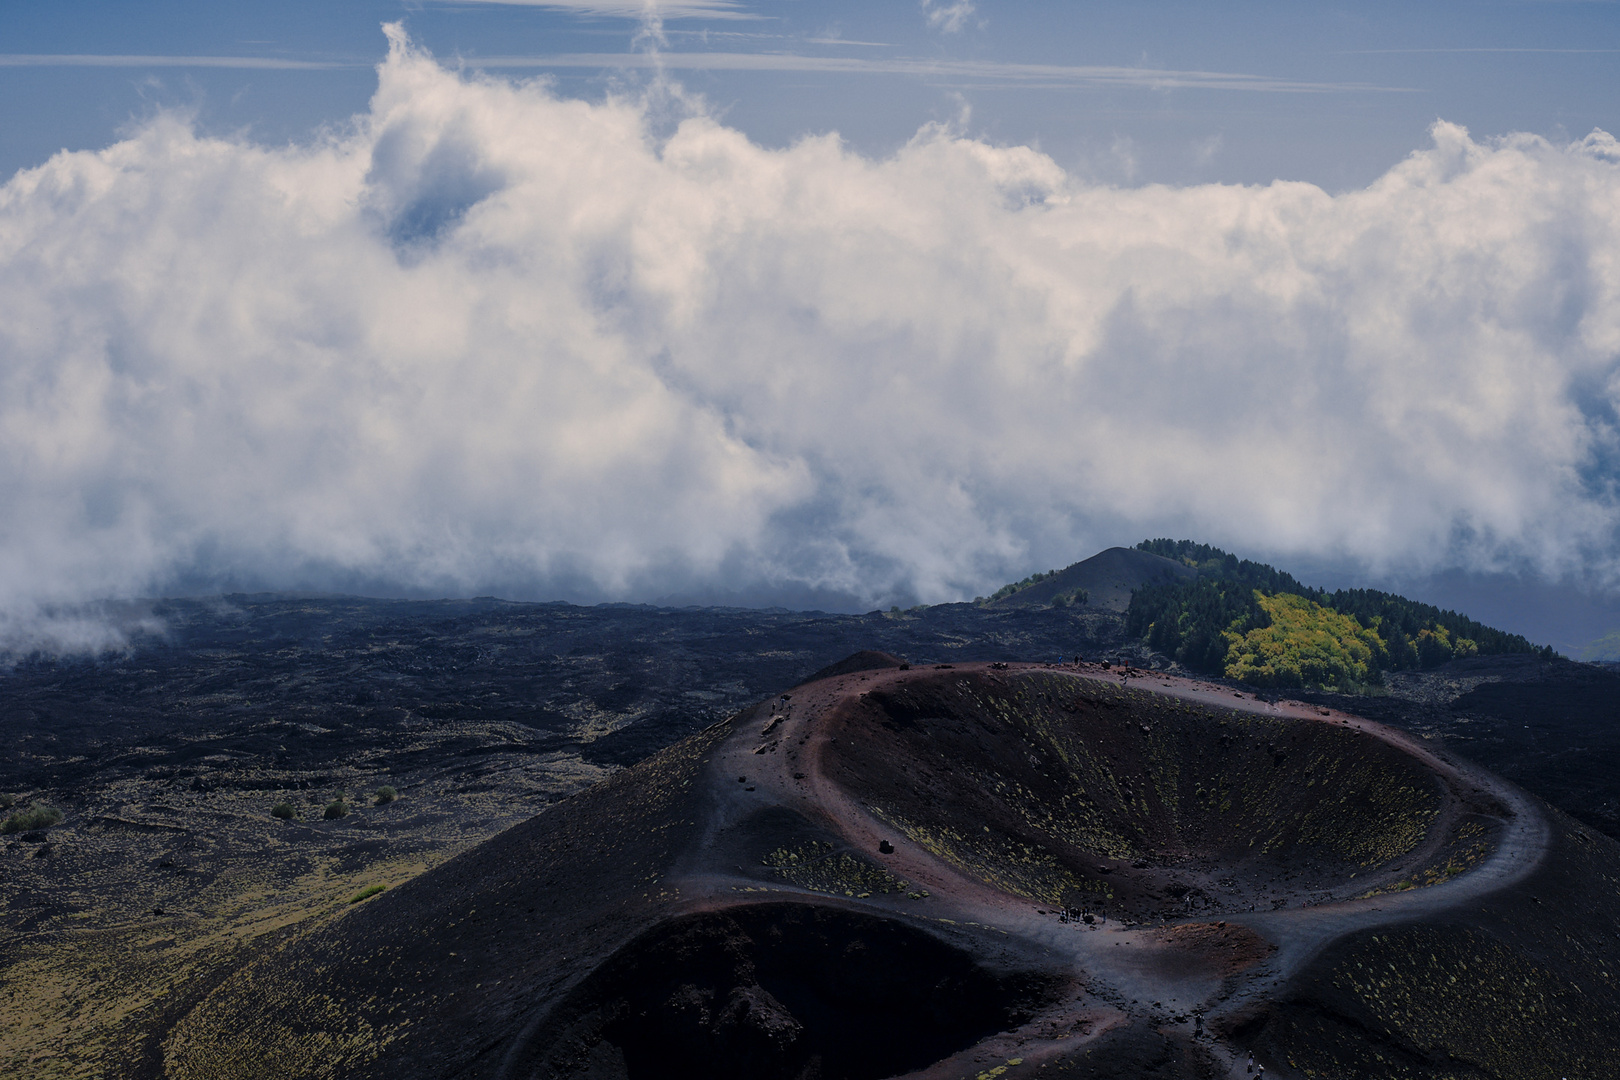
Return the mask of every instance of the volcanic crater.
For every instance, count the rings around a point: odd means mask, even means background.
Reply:
[[[1232,689],[1102,664],[965,664],[918,667],[865,653],[670,748],[321,927],[260,954],[200,999],[164,1038],[164,1072],[170,1076],[685,1077],[814,1080],[1022,1075],[1212,1077],[1243,1075],[1244,1055],[1258,1053],[1273,1075],[1353,1076],[1376,1055],[1383,1076],[1528,1077],[1512,1033],[1481,1049],[1423,1019],[1455,1007],[1457,977],[1433,958],[1486,936],[1500,965],[1522,955],[1544,995],[1579,987],[1595,1009],[1618,1003],[1605,965],[1615,959],[1616,846],[1491,776],[1390,728],[1310,704],[1260,701]],[[1575,858],[1588,870],[1582,884],[1563,884],[1576,918],[1563,946],[1527,937],[1513,905]],[[1387,961],[1416,998],[1380,1005],[1388,979],[1354,981],[1370,950],[1388,958],[1388,934],[1425,931],[1432,949]],[[1602,1059],[1604,1037],[1575,1025],[1538,1047],[1552,1068]]]

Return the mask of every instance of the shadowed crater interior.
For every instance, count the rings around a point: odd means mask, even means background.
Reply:
[[[929,934],[892,920],[800,904],[768,904],[688,916],[658,927],[627,945],[566,998],[529,1043],[535,1054],[512,1075],[528,1077],[580,1076],[634,1080],[873,1080],[917,1070],[1020,1022],[1060,991],[1062,977],[1044,972],[993,969]]]
[[[952,671],[871,690],[833,716],[826,762],[829,773],[902,838],[982,880],[1040,904],[1103,907],[1142,915],[1277,907],[1334,890],[1347,897],[1406,867],[1419,876],[1407,884],[1428,884],[1474,865],[1488,853],[1496,823],[1452,801],[1438,775],[1415,755],[1343,725],[1233,711],[1064,676],[1029,672],[1008,678]]]

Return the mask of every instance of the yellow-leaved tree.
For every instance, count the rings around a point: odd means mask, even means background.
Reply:
[[[1266,595],[1257,591],[1254,597],[1272,624],[1240,633],[1236,630],[1225,631],[1228,647],[1225,676],[1259,686],[1295,687],[1310,686],[1340,688],[1349,683],[1365,683],[1376,670],[1376,658],[1385,653],[1384,643],[1374,630],[1363,627],[1354,617],[1340,613],[1293,594]]]

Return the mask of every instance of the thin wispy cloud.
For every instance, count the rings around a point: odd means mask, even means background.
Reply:
[[[661,49],[655,52],[554,54],[547,56],[464,57],[461,62],[471,68],[657,68],[671,70],[812,72],[935,77],[1053,89],[1075,86],[1220,89],[1283,92],[1392,91],[1406,88],[1354,83],[1321,83],[1238,73],[1091,65],[1052,65],[973,60],[807,56],[784,52],[670,52]],[[272,57],[135,54],[0,54],[0,67],[208,68],[279,70],[333,70],[372,67],[368,60],[308,60]],[[886,43],[817,38],[805,39],[810,45],[880,47]]]
[[[580,15],[640,19],[651,16],[661,19],[696,18],[715,19],[757,19],[762,17],[749,11],[734,0],[456,0],[460,3],[542,8],[574,12]]]
[[[842,45],[880,47],[892,47],[895,43],[858,40],[834,37],[813,37],[802,39],[808,43],[835,46]]]
[[[1237,73],[1090,65],[1051,65],[972,60],[809,56],[787,53],[702,52],[660,52],[654,56],[645,54],[579,53],[529,57],[520,56],[470,57],[463,61],[473,68],[655,68],[669,70],[810,72],[933,77],[1056,88],[1082,86],[1312,93],[1360,91],[1399,91],[1408,89],[1367,84],[1314,82]]]
[[[706,44],[712,41],[772,41],[833,46],[893,47],[897,43],[853,39],[829,35],[805,36],[787,34],[730,30],[718,30],[711,28],[690,29],[666,28],[665,34],[672,38],[684,38],[696,40]]]
[[[132,68],[151,67],[286,70],[326,70],[370,67],[373,63],[365,61],[323,61],[262,57],[118,54],[0,54],[0,67],[87,67]]]
[[[1399,48],[1348,50],[1341,51],[1339,55],[1433,54],[1592,54],[1604,55],[1620,53],[1620,48],[1555,48],[1533,47],[1416,47],[1412,48]]]
[[[946,33],[954,33],[959,32],[976,10],[971,0],[920,0],[920,5],[930,26]]]

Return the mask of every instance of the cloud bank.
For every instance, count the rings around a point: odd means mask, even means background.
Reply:
[[[723,594],[842,597],[850,606],[968,598],[1008,578],[1146,535],[1190,535],[1258,554],[1346,560],[1377,570],[1525,568],[1620,581],[1620,144],[1600,131],[1569,147],[1522,135],[1481,143],[1451,124],[1368,188],[1332,195],[1310,184],[1120,189],[1086,183],[1031,148],[993,146],[932,126],[888,159],[862,158],[830,135],[771,150],[700,114],[669,127],[633,100],[566,101],[545,86],[445,70],[395,30],[371,108],[343,131],[297,147],[202,136],[170,114],[100,152],[63,153],[0,187],[0,606],[10,620],[99,598],[251,586],[593,599]]]

